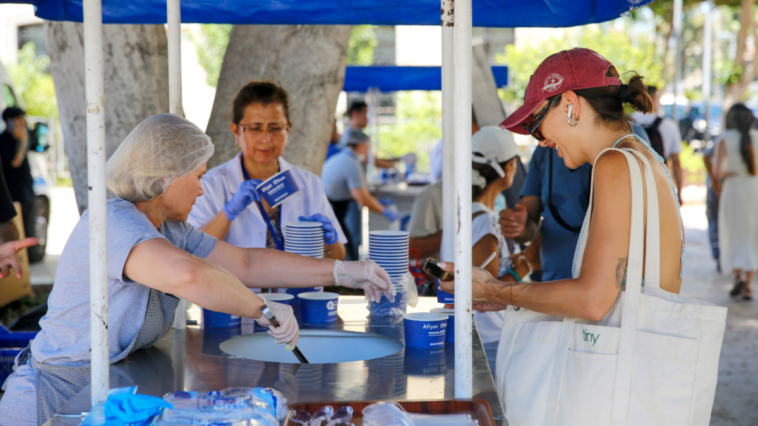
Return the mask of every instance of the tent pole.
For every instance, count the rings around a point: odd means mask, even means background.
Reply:
[[[106,179],[105,168],[106,160],[105,137],[104,80],[102,9],[101,0],[84,0],[83,5],[84,31],[87,136],[89,235],[91,358],[91,400],[92,406],[107,399],[109,384],[108,285],[107,262],[107,230]]]
[[[443,171],[442,175],[443,195],[443,226],[441,260],[454,262],[453,250],[454,244],[454,227],[456,215],[454,200],[454,185],[453,181],[454,175],[454,122],[453,118],[454,98],[453,94],[454,88],[454,50],[454,21],[453,0],[441,0],[441,8],[442,62],[441,67],[442,89],[442,130],[443,152]]]
[[[183,116],[182,99],[182,85],[181,62],[181,11],[180,0],[167,0],[168,45],[169,73],[169,89],[170,113]]]
[[[454,230],[455,246],[455,273],[456,290],[454,298],[455,314],[455,351],[456,355],[455,398],[472,398],[472,219],[471,156],[472,94],[472,13],[471,0],[456,0],[455,5],[454,38],[454,119],[456,124],[454,130],[454,163],[455,210],[458,215]]]
[[[183,117],[182,94],[181,53],[181,9],[180,0],[167,0],[168,47],[169,75],[169,112]],[[186,316],[187,302],[181,298],[175,312],[173,327],[180,330],[186,329]]]

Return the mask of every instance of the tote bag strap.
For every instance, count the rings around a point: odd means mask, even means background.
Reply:
[[[638,151],[626,148],[624,149],[637,156],[644,163],[644,172],[647,207],[647,215],[645,251],[645,269],[644,288],[660,288],[660,267],[661,261],[660,248],[661,244],[660,229],[660,217],[658,193],[651,164],[645,155]]]
[[[627,265],[627,286],[622,302],[622,314],[619,356],[616,381],[616,391],[614,395],[614,419],[616,416],[616,403],[618,398],[627,401],[622,406],[624,412],[622,416],[626,420],[631,380],[631,364],[634,345],[637,314],[641,289],[644,244],[643,231],[644,226],[642,176],[639,165],[633,154],[617,148],[608,148],[600,153],[599,157],[611,150],[621,152],[627,160],[629,166],[631,181],[632,203],[629,254]],[[563,378],[565,374],[567,356],[575,322],[574,318],[564,318],[558,343],[549,386],[544,426],[556,426]],[[576,266],[580,268],[586,245],[593,206],[594,192],[594,169],[593,167],[589,207],[585,218],[585,222],[578,244]],[[620,390],[626,389],[626,396],[618,394]],[[628,355],[622,361],[622,350]],[[621,369],[622,375],[617,374]]]

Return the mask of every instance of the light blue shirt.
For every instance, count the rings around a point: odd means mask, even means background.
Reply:
[[[343,201],[352,200],[351,190],[364,188],[366,184],[364,171],[362,166],[355,154],[351,149],[344,149],[343,151],[327,160],[322,170],[322,174],[321,178],[327,198],[332,201]]]
[[[124,275],[124,265],[133,247],[150,239],[163,238],[182,250],[202,258],[207,257],[216,245],[216,239],[185,222],[165,222],[157,229],[135,205],[123,199],[114,199],[107,202],[107,218],[109,314],[109,355],[111,359],[126,349],[137,334],[144,322],[150,288],[129,279]],[[75,366],[88,364],[90,360],[90,347],[89,236],[88,211],[84,212],[68,240],[59,261],[54,287],[48,301],[48,312],[40,322],[41,330],[32,343],[32,354],[38,362]]]

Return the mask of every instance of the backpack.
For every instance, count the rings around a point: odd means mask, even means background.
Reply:
[[[663,140],[660,131],[658,129],[663,119],[662,117],[657,117],[651,124],[645,125],[641,125],[647,133],[651,146],[657,154],[665,159],[663,145]]]

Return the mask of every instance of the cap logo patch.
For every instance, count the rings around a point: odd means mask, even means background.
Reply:
[[[563,77],[558,74],[550,74],[545,81],[543,86],[542,91],[549,91],[551,92],[557,90],[561,86],[563,81]]]

